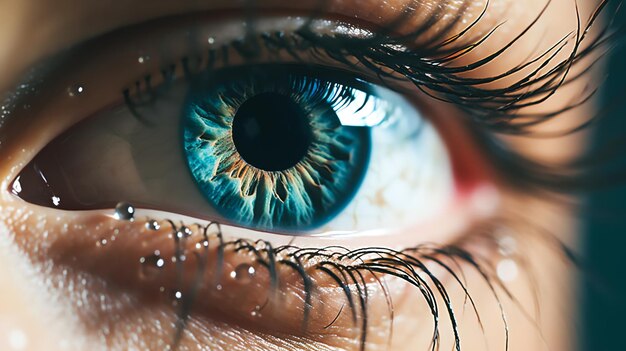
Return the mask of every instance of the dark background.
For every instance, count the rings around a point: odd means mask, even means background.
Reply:
[[[607,187],[593,192],[584,211],[587,220],[584,246],[587,252],[583,270],[588,278],[582,282],[582,317],[580,325],[583,329],[581,344],[580,351],[626,350],[626,173],[622,181],[614,183],[606,182]],[[610,106],[610,110],[597,131],[595,138],[595,148],[592,155],[599,156],[616,148],[620,151],[617,155],[621,161],[603,170],[615,175],[623,173],[619,169],[626,169],[626,48],[622,37],[620,45],[613,50],[609,62],[605,84],[601,97],[604,106]],[[623,9],[618,16],[616,25],[626,26],[626,14]],[[610,142],[624,141],[615,145]],[[615,10],[608,13],[615,14]]]

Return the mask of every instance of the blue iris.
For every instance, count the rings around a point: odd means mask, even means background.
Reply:
[[[184,151],[189,168],[201,192],[224,220],[233,224],[256,229],[267,230],[303,231],[318,228],[332,219],[353,199],[364,177],[370,156],[370,130],[366,127],[343,126],[336,112],[353,102],[356,88],[324,78],[307,70],[281,66],[257,66],[248,68],[223,70],[199,83],[193,84],[186,102],[182,127]]]

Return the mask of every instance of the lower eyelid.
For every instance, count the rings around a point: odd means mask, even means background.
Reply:
[[[181,274],[172,257],[176,257],[172,228],[169,222],[160,220],[160,230],[150,230],[142,213],[135,221],[120,221],[101,211],[69,212],[54,210],[43,210],[41,216],[26,218],[14,225],[23,227],[17,240],[23,245],[35,245],[39,250],[28,250],[32,254],[45,260],[51,259],[61,267],[68,267],[105,282],[108,291],[120,291],[129,293],[141,302],[141,306],[164,308],[175,313],[181,305],[169,307],[176,299],[176,291],[180,291],[187,296],[197,276],[197,262],[204,252],[202,227],[189,226],[194,232],[186,241],[188,250]],[[326,274],[316,269],[315,264],[310,264],[307,272],[315,286],[306,333],[302,326],[305,296],[302,276],[295,270],[284,264],[279,266],[277,297],[272,298],[275,304],[265,302],[272,292],[268,268],[256,263],[255,252],[247,250],[233,251],[234,246],[227,248],[219,283],[216,279],[218,240],[213,236],[209,244],[209,255],[204,281],[193,301],[193,315],[225,322],[266,333],[308,338],[312,340],[324,340],[328,344],[340,345],[347,340],[358,340],[360,325],[352,320],[344,290]],[[370,290],[369,305],[375,311],[368,316],[373,334],[385,334],[390,324],[386,296],[376,280],[369,278],[365,270],[364,275]],[[405,282],[399,281],[398,288],[387,286],[395,297],[394,308],[402,306],[408,297],[416,293]],[[232,272],[249,273],[248,267],[254,267],[254,276],[238,279]],[[358,295],[353,285],[352,291],[358,311]],[[153,256],[156,249],[163,262],[157,262]],[[216,233],[217,227],[211,226],[208,233]],[[263,252],[261,243],[258,251]],[[331,324],[339,313],[339,318]]]
[[[337,286],[335,281],[313,269],[307,273],[315,285],[315,301],[312,300],[306,330],[303,325],[305,293],[301,274],[286,265],[277,266],[278,273],[277,288],[273,290],[268,268],[258,263],[254,252],[246,250],[235,251],[235,245],[231,243],[225,250],[223,264],[218,263],[217,249],[219,241],[212,235],[206,252],[200,229],[190,225],[194,234],[186,240],[185,262],[179,267],[173,259],[177,257],[170,223],[162,221],[160,230],[147,229],[145,221],[126,222],[116,220],[107,215],[82,213],[82,225],[74,224],[71,228],[59,223],[59,230],[47,232],[42,240],[48,243],[45,256],[52,259],[59,265],[77,268],[82,272],[105,280],[110,289],[119,289],[130,292],[147,305],[174,304],[172,311],[176,311],[183,299],[176,299],[176,293],[190,294],[197,275],[198,260],[207,258],[204,282],[200,285],[193,303],[193,313],[244,326],[253,330],[312,338],[321,335],[354,339],[358,330],[347,311],[339,318],[335,319],[346,303],[344,291]],[[383,294],[372,293],[372,300],[384,298]],[[333,328],[326,328],[334,319]],[[64,240],[69,234],[74,240]],[[30,235],[26,229],[21,235]],[[158,262],[154,255],[158,251]]]

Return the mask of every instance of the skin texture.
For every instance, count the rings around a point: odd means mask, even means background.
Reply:
[[[31,127],[13,117],[0,131],[0,176],[0,349],[54,350],[107,349],[163,349],[170,343],[176,316],[169,299],[153,292],[175,280],[173,270],[149,284],[135,279],[137,258],[152,250],[172,250],[166,227],[145,241],[144,222],[120,223],[103,212],[76,213],[32,206],[18,199],[7,190],[23,166],[53,138],[119,96],[119,88],[148,69],[119,65],[114,73],[107,73],[111,60],[124,60],[123,55],[94,57],[85,53],[84,66],[78,65],[45,87],[46,92],[28,113]],[[425,102],[454,157],[475,160],[470,167],[483,169],[469,190],[438,217],[403,232],[383,237],[297,238],[293,244],[305,247],[340,245],[348,247],[387,246],[400,249],[431,241],[442,246],[460,241],[494,218],[507,218],[519,241],[517,265],[529,264],[523,275],[505,285],[516,299],[502,301],[510,331],[509,350],[571,350],[573,330],[569,324],[575,316],[573,282],[574,270],[546,240],[540,240],[537,228],[544,228],[569,245],[576,246],[575,212],[563,203],[554,203],[535,193],[526,193],[508,185],[473,142],[471,135],[455,116],[461,113],[455,108],[420,95],[415,98]],[[313,275],[314,281],[327,294],[314,302],[309,333],[301,330],[303,287],[293,272],[280,271],[285,300],[272,299],[261,318],[251,318],[247,311],[264,299],[249,291],[267,291],[268,279],[262,273],[248,286],[227,280],[230,270],[251,257],[233,254],[226,259],[223,291],[202,290],[202,300],[190,318],[180,349],[235,350],[358,350],[358,331],[347,315],[342,315],[331,329],[324,328],[342,306],[343,295],[326,275]],[[33,64],[68,47],[120,27],[162,17],[201,11],[209,13],[243,7],[231,1],[73,1],[1,1],[0,6],[0,92],[10,88]],[[427,350],[433,323],[425,304],[406,283],[390,278],[387,282],[394,303],[393,336],[388,334],[390,320],[384,293],[372,283],[369,350]],[[554,0],[534,27],[503,56],[469,75],[481,77],[499,74],[532,53],[543,51],[576,28],[576,10],[572,0]],[[482,328],[470,311],[458,312],[463,350],[503,350],[505,341],[501,313],[489,287],[475,270],[462,267],[483,324]],[[546,4],[545,0],[520,1],[494,0],[475,33],[485,32],[498,23],[506,22],[486,43],[460,60],[459,64],[473,62],[500,48],[530,23]],[[517,152],[540,162],[562,163],[577,156],[584,146],[584,135],[577,134],[568,137],[544,139],[504,137]],[[330,1],[327,13],[376,26],[395,16],[402,1]],[[547,112],[563,107],[582,93],[585,82],[577,82],[559,90],[556,95],[527,112]],[[593,106],[582,106],[540,126],[537,130],[552,131],[576,126],[588,116]],[[228,228],[223,231],[228,240],[243,237],[268,240],[275,245],[289,243],[292,238],[249,232]],[[315,1],[286,5],[278,1],[259,1],[259,6],[267,10],[301,11],[313,8]],[[446,271],[434,269],[448,288],[452,300],[462,306],[465,293]],[[80,99],[69,99],[64,89],[79,80],[89,89]],[[474,247],[495,264],[503,258],[496,247]],[[442,349],[452,349],[452,340],[446,317],[442,317]],[[596,6],[593,0],[580,3],[581,18],[587,18]],[[464,13],[469,21],[479,15],[484,6],[480,4]],[[437,0],[418,1],[425,10],[444,4]],[[104,248],[93,243],[104,238],[111,240],[116,239]],[[513,80],[505,79],[495,84],[506,86]],[[209,269],[208,280],[219,275]],[[183,278],[192,281],[192,270]],[[425,17],[416,16],[414,26]]]

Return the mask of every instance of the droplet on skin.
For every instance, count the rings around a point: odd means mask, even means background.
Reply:
[[[495,213],[498,208],[500,204],[500,194],[494,186],[488,184],[477,187],[470,197],[470,205],[472,210],[475,216],[482,218],[487,218],[491,216]]]
[[[180,291],[174,291],[172,294],[173,302],[172,300],[172,305],[174,306],[178,306],[179,301],[181,301],[183,297],[183,293]]]
[[[241,283],[248,283],[255,277],[256,273],[256,269],[252,265],[248,264],[241,264],[235,268],[236,269],[230,272],[230,277]]]
[[[9,350],[25,350],[28,345],[28,340],[25,333],[22,330],[18,329],[14,329],[9,332],[8,337]]]
[[[190,228],[186,227],[183,227],[182,226],[181,231],[185,237],[188,237],[192,235],[193,233]]]
[[[146,229],[153,231],[156,231],[160,229],[161,227],[157,220],[149,220],[145,225]]]
[[[498,238],[498,250],[502,256],[511,256],[515,254],[517,250],[517,242],[514,237],[510,236],[505,236]]]
[[[124,202],[121,202],[116,205],[115,210],[115,218],[119,220],[133,221],[134,220],[135,210],[134,206],[128,203]]]
[[[254,309],[251,312],[251,316],[254,317],[261,317],[261,315],[260,311],[262,306],[256,305]]]
[[[153,279],[159,275],[165,265],[165,260],[159,255],[154,254],[147,257],[141,257],[139,261],[141,265],[139,275],[141,279]]]
[[[176,237],[177,239],[181,239],[190,237],[193,233],[190,228],[184,226],[182,227],[176,231]]]
[[[519,272],[517,264],[514,260],[510,259],[504,259],[499,261],[496,268],[497,274],[500,279],[504,282],[511,282],[517,278]]]
[[[209,241],[207,240],[203,240],[199,242],[198,241],[195,246],[197,250],[199,250],[203,248],[208,248],[209,246]]]
[[[83,86],[79,84],[75,84],[67,89],[67,92],[70,97],[76,97],[84,93],[85,89],[84,86]]]

